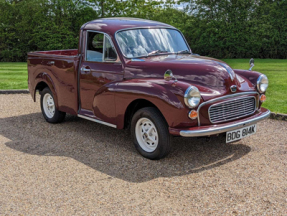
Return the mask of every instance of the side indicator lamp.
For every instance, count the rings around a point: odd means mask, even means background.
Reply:
[[[263,93],[260,97],[260,102],[262,102],[262,103],[266,101],[266,97]]]
[[[188,115],[190,119],[194,120],[195,119],[199,116],[198,115],[197,111],[193,110],[191,110]]]

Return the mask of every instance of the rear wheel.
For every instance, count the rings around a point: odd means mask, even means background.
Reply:
[[[47,122],[52,123],[59,123],[63,121],[65,117],[66,113],[60,111],[56,108],[54,98],[51,90],[47,87],[41,91],[41,110],[44,117]]]
[[[167,124],[161,114],[156,108],[151,107],[147,107],[139,110],[135,113],[132,119],[131,126],[131,132],[134,144],[139,153],[143,156],[150,159],[160,159],[165,157],[169,153],[171,149],[170,136]]]

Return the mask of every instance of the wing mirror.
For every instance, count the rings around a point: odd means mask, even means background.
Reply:
[[[172,71],[171,70],[167,70],[164,74],[164,80],[169,81],[173,79],[174,79],[174,82],[177,82],[177,80],[174,76]]]

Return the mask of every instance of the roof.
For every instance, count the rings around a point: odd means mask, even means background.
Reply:
[[[175,27],[163,23],[150,20],[141,19],[137,18],[119,17],[115,17],[113,18],[104,18],[98,19],[88,22],[81,27],[81,29],[90,30],[96,30],[108,33],[112,35],[117,31],[129,28],[136,28],[140,27],[145,28],[152,28],[156,27],[167,28],[173,28]]]

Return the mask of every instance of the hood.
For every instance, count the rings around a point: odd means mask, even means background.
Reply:
[[[165,55],[151,56],[146,58],[132,59],[127,62],[125,70],[125,78],[128,79],[159,78],[163,79],[164,74],[166,70],[171,70],[178,81],[186,82],[190,84],[198,87],[204,99],[209,99],[217,96],[231,93],[230,87],[236,84],[238,91],[236,92],[245,91],[250,91],[250,86],[243,84],[248,81],[238,75],[235,74],[231,67],[224,62],[216,59],[206,57],[190,55]]]

